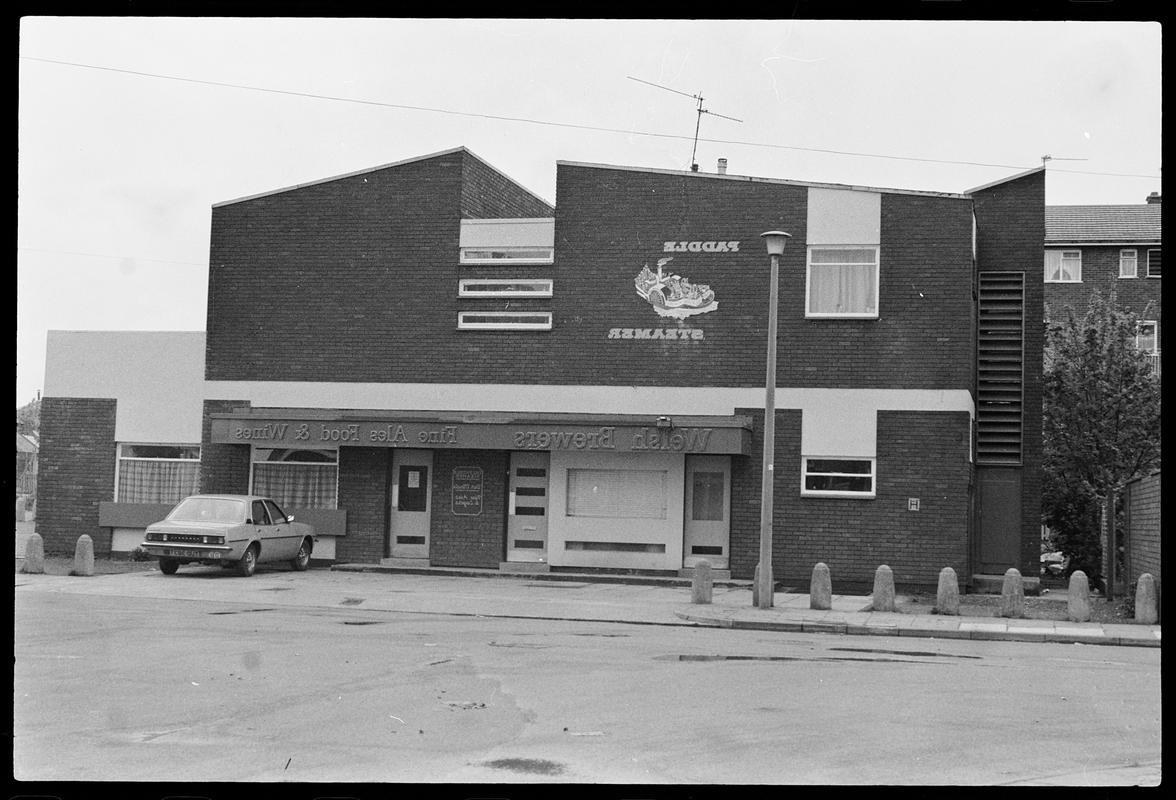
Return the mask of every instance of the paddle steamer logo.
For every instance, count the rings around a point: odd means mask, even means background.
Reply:
[[[658,260],[656,273],[651,271],[647,262],[634,280],[637,294],[649,303],[659,316],[678,319],[682,319],[716,310],[718,305],[714,292],[707,284],[693,284],[687,279],[677,274],[666,272],[664,268],[674,257],[667,257]]]

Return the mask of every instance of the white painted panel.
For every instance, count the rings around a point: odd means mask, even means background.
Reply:
[[[332,536],[318,536],[314,544],[312,559],[326,559],[333,560],[336,556],[336,537]]]
[[[116,439],[123,442],[200,443],[203,390],[205,333],[197,332],[83,331],[50,331],[47,335],[46,371],[43,392],[46,397],[79,398],[111,398],[117,400]]]
[[[881,194],[875,192],[816,188],[808,188],[806,245],[831,245],[842,244],[875,245],[880,244],[880,206]]]
[[[872,459],[876,454],[876,433],[877,409],[870,404],[862,404],[861,399],[846,395],[829,397],[824,403],[806,405],[802,410],[801,452],[806,456],[853,456]]]
[[[145,529],[127,528],[112,528],[111,551],[115,553],[131,553],[144,542]]]
[[[521,246],[554,247],[554,219],[494,219],[492,220],[461,220],[460,240],[460,248],[517,247]]]
[[[413,384],[211,381],[204,384],[206,398],[249,400],[254,406],[325,409],[345,408],[394,411],[460,411],[594,414],[707,415],[733,415],[736,408],[764,408],[763,388],[735,387],[659,387],[491,384]],[[878,410],[963,411],[975,415],[971,392],[964,389],[828,389],[777,387],[776,406],[780,409],[800,409],[837,402],[852,402],[855,407]]]
[[[548,561],[553,566],[578,566],[647,569],[678,570],[682,561],[684,490],[684,455],[677,454],[615,453],[575,453],[556,451],[551,456],[548,532]],[[598,469],[666,470],[665,519],[623,519],[567,516],[568,469]],[[610,542],[635,542],[665,545],[665,553],[586,550],[566,550],[565,543],[569,541]]]

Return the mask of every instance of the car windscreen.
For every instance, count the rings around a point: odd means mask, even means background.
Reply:
[[[181,502],[167,517],[168,521],[183,522],[230,523],[241,522],[245,516],[245,501],[224,498],[190,497]]]

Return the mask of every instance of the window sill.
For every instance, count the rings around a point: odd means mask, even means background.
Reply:
[[[824,492],[805,490],[801,490],[801,497],[820,498],[851,499],[860,500],[876,500],[876,493],[871,493],[867,494],[863,493],[847,492]]]
[[[805,319],[856,319],[875,320],[879,319],[879,313],[814,313],[806,312]]]
[[[1075,280],[1048,280],[1048,279],[1044,281],[1044,283],[1073,284],[1080,284],[1083,282],[1081,279]]]

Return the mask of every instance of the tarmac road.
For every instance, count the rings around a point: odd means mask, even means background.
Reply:
[[[682,602],[681,588],[268,570],[243,580],[213,568],[191,568],[169,578],[154,572],[86,578],[17,575],[14,647],[14,772],[23,781],[216,781],[677,784],[1158,785],[1161,771],[1160,648],[843,636],[666,625]]]

